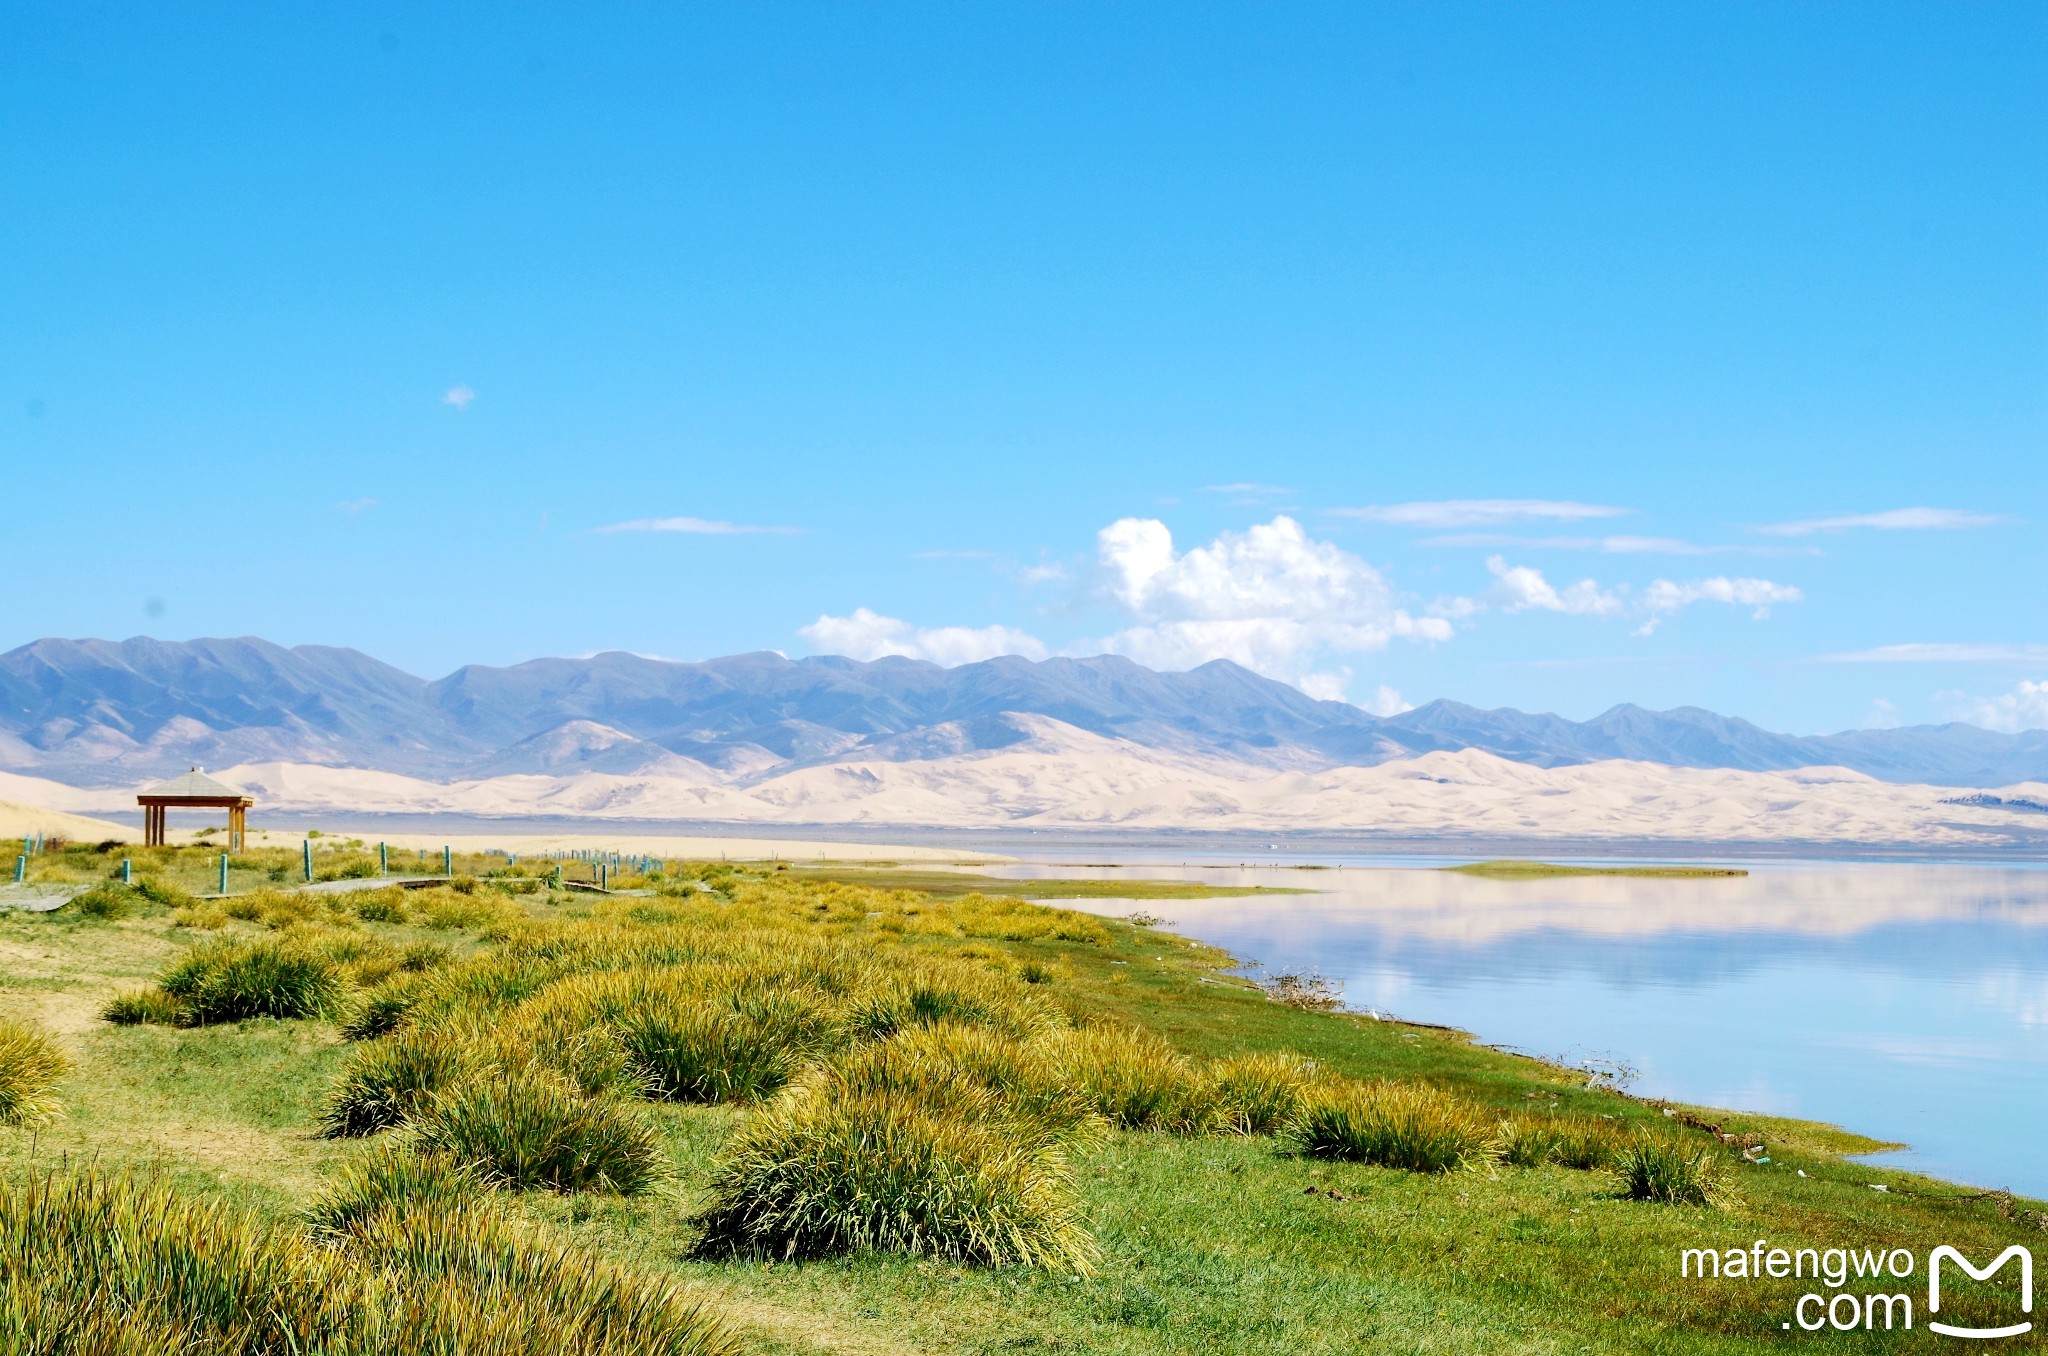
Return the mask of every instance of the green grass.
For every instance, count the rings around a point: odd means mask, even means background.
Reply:
[[[1613,866],[1567,865],[1521,860],[1494,860],[1440,868],[1457,873],[1495,879],[1532,879],[1581,876],[1605,876],[1667,878],[1697,878],[1746,877],[1749,873],[1745,869],[1689,866]]]
[[[16,1020],[0,1019],[0,1127],[40,1126],[56,1115],[61,1107],[54,1093],[55,1086],[70,1067],[70,1060],[49,1033],[34,1025]]]
[[[1770,1165],[1746,1165],[1721,1139],[1559,1068],[1477,1047],[1455,1033],[1287,1006],[1227,974],[1227,957],[1156,931],[973,895],[949,901],[739,868],[703,869],[713,894],[631,904],[551,896],[433,891],[376,920],[330,901],[298,919],[275,907],[223,921],[214,936],[239,945],[287,939],[335,967],[344,1000],[321,1017],[255,1017],[200,1027],[100,1022],[110,998],[153,982],[204,943],[179,909],[147,900],[126,919],[0,914],[0,1016],[37,1021],[73,1065],[52,1088],[65,1114],[33,1131],[0,1128],[0,1186],[16,1202],[61,1163],[151,1174],[180,1207],[223,1212],[222,1242],[311,1238],[308,1211],[350,1219],[341,1258],[380,1257],[421,1277],[422,1333],[492,1285],[506,1314],[580,1353],[573,1314],[716,1309],[751,1353],[1083,1352],[1122,1356],[1331,1356],[1383,1352],[1781,1352],[1792,1303],[1810,1283],[1771,1279],[1704,1287],[1676,1281],[1678,1248],[1748,1248],[1760,1236],[1791,1246],[1956,1246],[1973,1257],[2040,1240],[2031,1209],[1844,1158],[1877,1146],[1829,1127],[1689,1108],[1683,1114],[1768,1143]],[[664,1179],[640,1194],[503,1190],[445,1178],[442,1164],[481,1159],[475,1147],[420,1158],[425,1097],[404,1102],[382,1134],[327,1138],[321,1120],[354,1060],[428,1033],[499,1064],[523,1049],[551,1071],[560,1108],[615,1104],[641,1124]],[[1674,1145],[1734,1188],[1719,1208],[1625,1198],[1623,1180],[1559,1149],[1480,1171],[1418,1172],[1290,1149],[1288,1099],[1375,1081],[1429,1086],[1477,1110],[1489,1137],[1505,1122],[1538,1121],[1527,1137]],[[790,1091],[739,1101],[620,1100],[618,1024],[602,1005],[578,1007],[569,986],[670,974],[677,996],[799,991],[830,1018]],[[888,1152],[757,1156],[756,1169],[812,1162],[816,1193],[780,1191],[767,1171],[732,1192],[732,1163],[829,1068],[850,1091],[789,1133],[814,1146],[886,1145]],[[77,1304],[102,1253],[82,1240],[72,1253],[0,1270],[0,1304],[109,1324],[128,1309]],[[384,1036],[348,1041],[337,1023],[402,973],[421,976],[422,992]],[[1124,1030],[1145,1054],[1091,1092],[1070,1040]],[[2010,1294],[1961,1282],[1943,1300],[1962,1323],[2004,1321]],[[1143,1107],[1162,1085],[1201,1119],[1131,1116],[1143,1129],[1108,1129],[1090,1108]],[[1879,1337],[1821,1332],[1799,1340],[1815,1352],[1888,1350]],[[932,1098],[905,1095],[936,1080],[961,1102],[932,1120]],[[435,927],[441,906],[475,908],[474,924]],[[577,1013],[596,1016],[582,1044],[557,1039]],[[0,1221],[0,1256],[20,1257],[25,1235]],[[446,948],[420,971],[401,968],[422,941]],[[1063,1237],[1092,1268],[1055,1269]],[[1044,1251],[993,1251],[1019,1230]],[[502,1107],[480,1119],[495,1134],[515,1117]],[[721,1201],[741,1212],[712,1229]]]

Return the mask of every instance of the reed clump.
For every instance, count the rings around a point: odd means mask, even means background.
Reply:
[[[1310,1157],[1362,1162],[1419,1173],[1441,1173],[1481,1167],[1497,1159],[1496,1127],[1487,1113],[1464,1099],[1424,1084],[1388,1081],[1335,1084],[1319,1090],[1308,1099],[1286,1132],[1295,1149]]]
[[[68,1057],[50,1034],[35,1025],[12,1019],[0,1019],[0,1126],[32,1127],[44,1124],[58,1114],[60,1107],[54,1089],[71,1067]]]

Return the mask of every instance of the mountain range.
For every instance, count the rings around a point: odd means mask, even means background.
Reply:
[[[818,764],[927,761],[1025,744],[1038,717],[1150,749],[1304,773],[1470,749],[1547,769],[1620,758],[1686,768],[1768,771],[1841,766],[1886,782],[1993,788],[2048,779],[2048,730],[2005,735],[1962,723],[1810,736],[1785,735],[1695,707],[1658,712],[1622,704],[1589,721],[1437,701],[1388,718],[1320,699],[1221,659],[1181,673],[1156,672],[1116,656],[1030,660],[1011,656],[950,668],[910,659],[787,658],[769,651],[684,663],[619,652],[463,669],[426,681],[352,649],[311,645],[288,648],[255,638],[167,641],[139,638],[123,641],[42,639],[0,655],[0,768],[82,786],[117,786],[198,766],[278,762],[376,769],[440,781],[519,774],[668,774],[744,786]]]

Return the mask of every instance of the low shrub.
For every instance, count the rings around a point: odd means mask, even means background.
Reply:
[[[485,1181],[516,1189],[546,1188],[562,1192],[597,1191],[629,1195],[646,1191],[667,1175],[668,1167],[653,1130],[636,1112],[616,1099],[586,1097],[562,1075],[535,1067],[494,1067],[475,1073],[429,1099],[409,1122],[419,1145],[471,1166]]]
[[[353,911],[356,917],[364,921],[386,923],[404,923],[408,915],[403,887],[391,887],[385,889],[360,891],[351,896]]]
[[[1207,1087],[1205,1094],[1217,1127],[1231,1133],[1253,1135],[1277,1134],[1295,1117],[1319,1070],[1314,1061],[1290,1052],[1265,1052],[1228,1058],[1211,1065],[1206,1072]]]
[[[173,927],[207,931],[216,931],[226,926],[230,920],[228,914],[216,905],[209,903],[181,909],[173,915]]]
[[[195,1026],[260,1017],[301,1018],[325,1015],[336,1008],[344,990],[333,962],[275,940],[246,943],[216,942],[197,948],[163,974],[158,987],[179,1001],[183,1021]]]
[[[1612,1156],[1610,1171],[1617,1195],[1629,1200],[1720,1208],[1732,1202],[1732,1192],[1727,1182],[1724,1156],[1712,1147],[1691,1148],[1683,1144],[1664,1141],[1640,1133],[1623,1143]]]
[[[1190,1134],[1201,1133],[1210,1127],[1213,1116],[1202,1077],[1191,1063],[1154,1035],[1134,1029],[1099,1025],[1068,1033],[1058,1040],[1052,1053],[1062,1081],[1088,1108],[1118,1128],[1153,1129]]]
[[[358,1046],[345,1061],[321,1116],[324,1132],[331,1137],[364,1136],[399,1124],[457,1078],[464,1062],[464,1043],[458,1035],[443,1031],[402,1031],[386,1039]]]
[[[873,1252],[934,1256],[977,1265],[1023,1265],[1081,1274],[1092,1269],[1098,1252],[1085,1226],[1066,1160],[1056,1141],[1019,1123],[996,1093],[964,1083],[912,1091],[861,1086],[828,1069],[787,1091],[745,1121],[714,1165],[708,1205],[693,1219],[699,1231],[696,1255],[800,1259]]]
[[[1482,1166],[1496,1158],[1493,1121],[1480,1108],[1462,1099],[1423,1084],[1384,1081],[1323,1088],[1309,1097],[1287,1132],[1298,1151],[1313,1157],[1364,1162],[1408,1171],[1438,1173]]]
[[[38,1027],[16,1020],[0,1018],[0,1126],[32,1126],[44,1123],[56,1115],[59,1109],[53,1088],[70,1068],[70,1061],[52,1037]]]

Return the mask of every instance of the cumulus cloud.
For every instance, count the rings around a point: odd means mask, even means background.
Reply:
[[[793,534],[801,530],[794,527],[744,524],[685,516],[629,520],[598,527],[595,531],[602,533],[640,532],[722,536],[726,535]]]
[[[2005,517],[1956,509],[1908,507],[1869,513],[1820,517],[1760,526],[1755,531],[1775,536],[1803,536],[1859,529],[1894,530],[1948,530],[1988,526],[2006,521]]]
[[[1626,508],[1569,501],[1518,499],[1464,499],[1437,501],[1422,501],[1331,510],[1332,515],[1394,525],[1442,528],[1494,525],[1529,520],[1576,521],[1621,516],[1631,512]]]
[[[949,668],[1005,655],[1019,655],[1036,660],[1047,658],[1048,649],[1040,640],[1021,630],[999,625],[976,628],[958,627],[918,628],[903,620],[882,615],[863,607],[844,617],[824,615],[798,631],[814,651],[865,660],[896,656],[927,660]]]
[[[1589,578],[1559,589],[1534,567],[1510,564],[1498,554],[1487,559],[1487,567],[1496,583],[1478,598],[1451,597],[1437,600],[1429,610],[1439,616],[1462,617],[1491,608],[1505,612],[1548,611],[1567,615],[1607,618],[1636,615],[1644,618],[1636,633],[1649,636],[1667,616],[1700,601],[1750,606],[1756,619],[1767,618],[1771,605],[1803,601],[1802,590],[1765,579],[1720,576],[1683,581],[1658,579],[1637,593],[1624,584],[1608,588]]]
[[[1449,640],[1452,625],[1441,617],[1415,617],[1394,604],[1392,589],[1366,561],[1330,543],[1313,540],[1294,519],[1281,515],[1245,531],[1221,533],[1212,543],[1179,552],[1164,522],[1128,517],[1103,528],[1097,536],[1105,597],[1134,623],[1093,645],[1159,669],[1185,669],[1222,657],[1325,698],[1340,696],[1348,685],[1349,671],[1322,667],[1328,655],[1378,651],[1395,638]]]
[[[2021,681],[2010,693],[1971,699],[1957,713],[1960,718],[1990,729],[2007,732],[2048,728],[2048,680],[2036,681]]]
[[[1487,566],[1498,582],[1488,592],[1487,601],[1509,612],[1544,610],[1583,616],[1612,616],[1622,611],[1623,601],[1616,592],[1604,590],[1592,579],[1581,580],[1560,591],[1551,585],[1539,570],[1526,566],[1509,566],[1501,556],[1488,558]]]
[[[1652,614],[1638,629],[1638,635],[1650,635],[1665,617],[1697,602],[1707,601],[1751,607],[1756,620],[1767,619],[1772,604],[1801,602],[1804,593],[1796,587],[1758,578],[1713,577],[1683,582],[1656,580],[1642,593],[1642,606]]]
[[[1372,697],[1357,704],[1370,713],[1383,717],[1389,717],[1414,709],[1414,704],[1405,700],[1400,692],[1390,686],[1382,684],[1377,687]]]
[[[476,392],[465,384],[459,384],[445,391],[442,402],[459,410],[466,410],[476,397]]]

